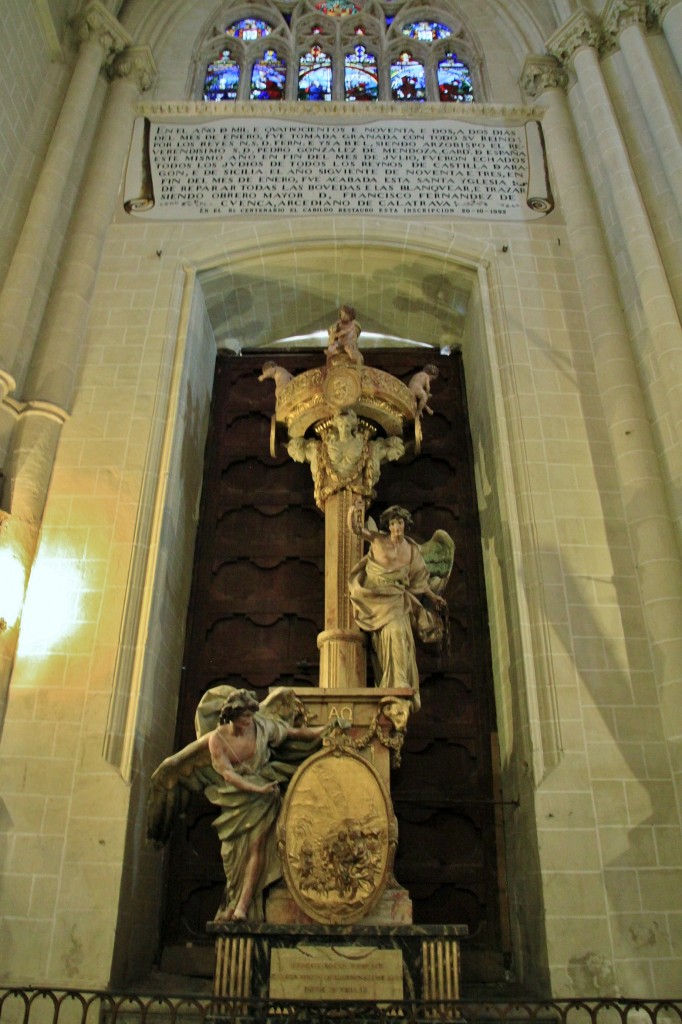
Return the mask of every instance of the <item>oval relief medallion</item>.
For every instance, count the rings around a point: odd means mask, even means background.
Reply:
[[[314,921],[324,924],[354,923],[366,916],[379,900],[392,869],[397,839],[397,826],[389,796],[377,772],[369,762],[353,751],[324,750],[310,757],[298,770],[288,788],[278,826],[278,840],[284,875],[291,893],[299,907]]]

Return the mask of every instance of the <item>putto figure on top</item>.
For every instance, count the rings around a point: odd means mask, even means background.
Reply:
[[[359,349],[358,340],[361,330],[360,326],[355,319],[356,312],[354,307],[347,305],[342,305],[339,310],[339,319],[328,328],[329,341],[327,352],[327,358],[343,352],[356,364],[362,364],[364,361]]]

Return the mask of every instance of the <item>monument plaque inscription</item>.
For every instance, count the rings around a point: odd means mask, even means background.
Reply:
[[[393,215],[446,215],[481,219],[524,220],[543,216],[553,209],[540,122],[531,119],[524,123],[493,125],[438,119],[419,123],[392,121],[353,125],[235,118],[154,120],[143,116],[135,122],[125,183],[124,208],[131,215],[154,219],[192,220],[240,215],[388,214]]]
[[[384,950],[371,947],[350,947],[301,945],[293,949],[274,948],[271,952],[270,999],[324,1000],[399,1000],[403,999],[402,956],[399,950]]]

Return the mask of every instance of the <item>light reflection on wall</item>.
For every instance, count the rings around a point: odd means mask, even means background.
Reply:
[[[68,636],[73,633],[79,624],[83,585],[82,563],[72,559],[40,553],[31,573],[22,619],[17,655],[34,655],[47,653]]]
[[[25,582],[25,570],[21,560],[9,546],[0,549],[0,619],[6,624],[4,628],[12,628],[16,622],[21,611]]]

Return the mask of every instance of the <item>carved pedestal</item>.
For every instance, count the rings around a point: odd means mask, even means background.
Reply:
[[[411,690],[372,690],[357,688],[336,691],[327,689],[297,690],[310,723],[339,723],[321,750],[301,765],[289,785],[278,824],[278,847],[285,879],[269,893],[266,903],[266,921],[279,924],[316,923],[329,924],[367,923],[410,923],[413,915],[407,892],[394,881],[393,866],[398,831],[390,796],[390,768],[399,758],[410,709]]]
[[[267,924],[230,923],[209,925],[209,931],[216,935],[217,961],[214,988],[215,997],[321,1001],[330,1000],[411,1000],[444,1001],[459,998],[459,939],[468,933],[465,925],[403,926],[368,925],[330,926],[310,924],[290,926]]]

